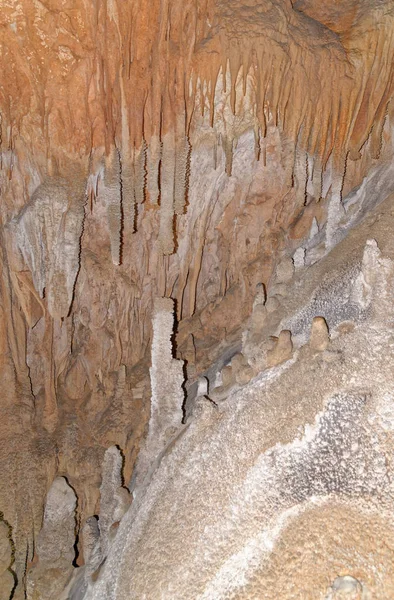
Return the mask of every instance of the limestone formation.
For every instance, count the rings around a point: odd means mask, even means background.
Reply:
[[[288,360],[292,357],[293,350],[293,346],[291,336],[291,332],[286,330],[282,330],[279,335],[278,338],[274,339],[274,347],[267,352],[267,367],[273,367],[279,365],[284,362]]]
[[[102,186],[100,192],[103,196],[103,199],[106,206],[112,260],[115,265],[119,265],[121,260],[121,234],[122,222],[121,179],[121,171],[119,151],[114,147],[110,154],[105,160],[103,180]],[[126,187],[125,193],[129,192]]]
[[[85,569],[87,577],[91,576],[99,567],[103,559],[100,541],[100,531],[97,517],[89,517],[85,522],[82,528],[83,554],[85,565]]]
[[[107,600],[151,599],[291,598],[322,599],[336,577],[351,574],[379,600],[393,599],[391,482],[394,306],[394,251],[392,231],[394,180],[394,0],[115,0],[91,2],[84,0],[2,0],[0,14],[0,454],[0,509],[11,528],[15,598],[81,600],[86,593]],[[64,475],[78,499],[77,514],[66,518],[63,533],[44,515],[48,490]],[[338,391],[352,416],[337,411],[323,432],[316,424]],[[343,438],[342,424],[354,445],[365,444],[365,452],[352,460],[354,449]],[[302,451],[319,429],[312,454]],[[114,448],[122,448],[124,481],[120,482],[120,458]],[[123,516],[129,499],[125,486],[134,492],[134,502]],[[358,400],[363,397],[365,412],[358,422]],[[380,472],[385,473],[372,490],[367,486]],[[341,454],[335,440],[340,438],[347,452]]]
[[[265,307],[268,313],[271,313],[278,309],[280,304],[278,298],[274,296],[268,298],[266,303]]]
[[[76,509],[77,501],[75,493],[64,477],[56,477],[47,495],[42,527],[37,537],[36,545],[37,561],[27,576],[27,587],[28,597],[34,600],[51,600],[51,598],[58,597],[72,575],[75,556],[76,528]]]
[[[364,251],[361,270],[357,278],[354,286],[353,295],[354,299],[358,302],[363,309],[366,309],[371,303],[374,291],[373,288],[377,275],[377,266],[380,256],[380,252],[376,240],[371,239],[367,241]]]
[[[319,233],[319,228],[318,223],[316,217],[314,217],[312,223],[310,231],[309,238],[312,239]]]
[[[263,283],[259,283],[256,287],[256,293],[253,305],[254,310],[257,306],[264,305],[266,305],[265,304],[267,300],[267,295],[265,286]]]
[[[100,538],[99,542],[101,552],[103,559],[106,555],[110,541],[110,534],[114,527],[121,519],[129,507],[130,503],[130,495],[127,490],[123,486],[122,476],[123,468],[123,457],[118,447],[112,446],[106,450],[103,463],[102,472],[102,480],[100,488],[100,506],[98,526],[100,533]]]
[[[254,375],[254,371],[252,367],[248,365],[242,365],[236,374],[236,382],[240,385],[244,385],[250,381]]]
[[[75,519],[76,501],[76,497],[73,490],[69,485],[64,477],[57,477],[53,483],[47,495],[42,528],[37,537],[37,553],[40,564],[45,564],[55,567],[64,562],[71,565],[75,555],[75,548],[74,550],[76,522]]]
[[[301,247],[297,249],[293,256],[293,258],[294,266],[296,270],[301,268],[304,267],[305,263],[305,249]]]
[[[68,316],[73,296],[75,282],[79,268],[80,243],[84,218],[85,188],[83,180],[74,175],[69,180],[58,178],[49,178],[37,187],[30,200],[19,214],[12,222],[10,228],[25,265],[31,272],[35,288],[40,298],[46,297],[49,312],[55,319]]]
[[[329,342],[329,333],[327,323],[323,317],[315,317],[312,322],[309,343],[310,348],[314,351],[321,352],[327,349]]]
[[[231,365],[226,365],[221,371],[221,385],[225,387],[226,387],[234,383],[235,378],[233,370]]]
[[[292,257],[284,257],[279,263],[276,267],[274,277],[275,275],[275,283],[288,283],[292,278],[294,274],[294,263]]]
[[[11,534],[9,525],[0,518],[0,600],[9,600],[12,592],[15,586],[15,579],[11,569],[13,561],[11,541]]]
[[[183,368],[183,361],[173,358],[172,338],[174,325],[174,301],[170,298],[155,298],[153,321],[153,338],[152,342],[150,375],[151,383],[151,409],[147,436],[144,447],[140,454],[137,470],[138,474],[138,482],[142,482],[150,467],[174,436],[177,431],[181,426],[183,419],[182,409],[184,400],[183,385],[184,381]]]
[[[197,397],[201,397],[209,395],[208,394],[208,379],[205,377],[200,377],[198,381],[197,396]]]

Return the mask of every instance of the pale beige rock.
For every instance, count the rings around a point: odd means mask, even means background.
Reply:
[[[11,564],[12,554],[10,539],[10,531],[8,525],[4,521],[0,521],[0,572],[4,571],[9,568]]]
[[[226,387],[234,383],[235,379],[235,375],[231,366],[229,365],[224,367],[221,371],[222,387]]]
[[[275,342],[273,349],[267,352],[267,366],[270,367],[276,366],[288,360],[292,357],[293,350],[293,346],[291,336],[291,332],[286,330],[282,330],[279,335]]]
[[[199,397],[208,395],[208,379],[205,377],[200,377],[198,381],[198,387],[196,396]]]
[[[11,571],[7,570],[0,574],[0,600],[10,600],[12,592],[15,586],[15,579]]]
[[[240,368],[248,364],[245,356],[241,353],[237,353],[232,357],[231,362],[231,366],[232,370],[236,373]]]
[[[241,385],[244,385],[250,381],[253,377],[255,373],[254,372],[252,368],[248,365],[243,365],[245,366],[240,367],[236,374],[236,382]]]
[[[71,565],[75,555],[75,551],[74,547],[76,534],[75,535],[76,527],[75,512],[77,499],[73,490],[69,485],[64,477],[57,477],[53,483],[47,495],[42,528],[38,535],[36,546],[40,565],[47,565],[52,568],[61,567],[65,564]]]
[[[72,576],[75,553],[76,529],[76,495],[64,477],[58,477],[54,481],[47,495],[42,528],[37,537],[36,549],[38,561],[27,574],[27,587],[28,597],[34,600],[51,600],[56,597],[60,597],[61,591]]]
[[[255,331],[261,329],[264,325],[267,319],[268,309],[265,305],[259,304],[254,307],[250,320],[250,329]]]
[[[119,522],[129,507],[131,502],[131,498],[129,492],[123,486],[122,476],[123,466],[123,457],[118,447],[112,446],[106,450],[103,463],[102,472],[102,480],[100,488],[100,506],[98,526],[100,533],[100,548],[103,559],[106,556],[110,542],[109,536],[111,528],[114,524]]]
[[[299,247],[296,251],[293,257],[293,261],[295,269],[298,270],[304,267],[305,263],[305,255],[306,253],[305,248]]]
[[[275,274],[274,275],[276,284],[287,283],[291,280],[294,274],[294,263],[292,257],[284,257],[277,266],[275,270]]]
[[[15,584],[15,579],[10,569],[12,562],[12,550],[10,536],[10,528],[4,521],[0,520],[0,600],[9,600],[10,596]]]
[[[278,309],[280,305],[280,303],[277,297],[273,296],[268,298],[265,306],[268,313],[271,313]]]
[[[89,576],[97,570],[103,558],[100,542],[100,533],[97,517],[89,517],[85,522],[82,528],[82,534],[83,554],[85,565],[86,574]]]
[[[267,295],[265,286],[263,283],[259,283],[256,287],[256,293],[253,305],[253,309],[259,305],[264,305],[267,299]]]
[[[323,317],[315,317],[312,322],[309,343],[310,348],[314,351],[321,352],[325,351],[327,349],[330,340],[328,327],[326,322]]]
[[[332,589],[327,596],[326,600],[367,600],[367,594],[363,593],[363,587],[359,581],[351,576],[345,575],[346,576],[337,577],[335,581],[333,582]]]
[[[182,386],[184,382],[183,361],[173,358],[172,338],[174,326],[174,301],[170,298],[155,298],[153,319],[152,362],[150,373],[152,395],[151,396],[151,413],[148,432],[144,447],[140,453],[137,468],[137,482],[142,482],[149,469],[181,426],[183,417],[182,409],[184,398]]]
[[[270,287],[269,292],[269,297],[276,296],[278,296],[284,298],[287,296],[288,292],[288,283],[281,282],[279,283],[275,283]]]
[[[101,463],[105,449],[117,443],[125,452],[125,478],[129,482],[150,416],[149,373],[153,298],[163,295],[177,298],[177,358],[188,361],[187,373],[195,382],[239,338],[252,310],[257,282],[271,280],[273,264],[306,242],[305,271],[310,263],[309,232],[315,216],[324,238],[328,194],[335,183],[337,205],[330,206],[330,238],[336,230],[336,209],[349,191],[359,188],[372,203],[374,196],[365,184],[373,166],[392,165],[393,18],[390,1],[335,0],[211,1],[179,0],[169,3],[113,1],[97,4],[86,0],[2,1],[0,34],[1,252],[0,267],[0,379],[3,385],[0,413],[0,506],[13,528],[18,579],[23,588],[26,560],[30,566],[48,489],[57,475],[66,473],[79,498],[78,517],[82,523],[98,509]],[[376,188],[382,199],[391,187],[380,170]],[[357,201],[346,205],[346,214],[369,211]],[[162,432],[166,441],[178,427],[168,422]],[[75,166],[83,182],[74,198]],[[58,410],[59,420],[44,418],[48,407]],[[382,247],[390,236],[388,229],[377,240]],[[100,192],[108,185],[110,193],[106,199]],[[267,336],[279,331],[275,322]],[[284,297],[281,310],[293,299]],[[260,361],[266,360],[262,341]],[[40,195],[35,210],[30,203]]]

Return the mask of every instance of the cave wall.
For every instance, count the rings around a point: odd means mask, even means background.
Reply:
[[[116,443],[125,454],[124,479],[130,481],[150,413],[149,373],[154,297],[173,297],[176,310],[176,357],[185,361],[187,377],[186,390],[225,353],[240,347],[242,331],[251,313],[258,283],[269,284],[280,257],[307,243],[312,226],[330,232],[325,243],[333,245],[340,224],[342,200],[353,197],[369,177],[392,160],[393,16],[391,1],[312,4],[308,2],[134,2],[68,0],[62,3],[3,0],[0,19],[1,211],[1,367],[2,394],[0,508],[12,530],[18,596],[23,597],[25,575],[37,559],[34,544],[43,522],[45,498],[56,476],[65,476],[77,495],[77,528],[99,509],[101,467],[105,450]],[[83,563],[83,549],[79,543],[76,561]]]

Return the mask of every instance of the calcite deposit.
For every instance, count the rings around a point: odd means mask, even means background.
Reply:
[[[391,347],[392,303],[391,195],[394,191],[393,105],[394,79],[394,0],[33,0],[0,0],[0,442],[0,594],[19,600],[206,598],[288,598],[393,597],[392,552],[391,511]],[[365,523],[366,536],[354,534]]]

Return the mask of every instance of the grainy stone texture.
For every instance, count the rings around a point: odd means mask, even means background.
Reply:
[[[27,582],[27,592],[30,600],[50,600],[59,596],[72,575],[73,567],[73,562],[75,558],[76,526],[76,508],[77,500],[74,492],[64,477],[58,477],[54,481],[47,495],[42,527],[37,537],[36,546],[38,561],[28,573]]]
[[[154,463],[180,428],[183,420],[183,406],[185,397],[183,389],[184,377],[183,362],[173,357],[174,301],[170,298],[157,298],[154,305],[153,324],[152,359],[152,365],[150,369],[151,387],[152,392],[151,401],[151,412],[148,431],[144,445],[140,453],[136,468],[136,477],[137,485],[142,482],[149,472]]]
[[[394,313],[392,295],[394,244],[390,235],[394,196],[375,210],[381,217],[371,226],[370,220],[349,233],[347,238],[318,263],[293,278],[287,299],[275,321],[267,322],[261,336],[272,334],[286,323],[297,328],[292,359],[272,368],[265,369],[246,386],[236,388],[216,407],[206,401],[208,410],[192,415],[185,429],[164,455],[144,495],[135,502],[120,524],[119,532],[97,582],[85,595],[86,600],[125,600],[147,598],[194,600],[300,598],[304,600],[351,598],[390,600],[394,594],[393,468],[391,458],[394,445],[393,375]],[[379,264],[370,291],[368,307],[354,308],[352,291],[360,273],[365,273],[371,249]],[[309,334],[317,325],[328,341],[322,318],[331,321],[329,346],[318,351],[309,342]]]
[[[105,451],[102,472],[102,482],[100,488],[100,509],[99,514],[100,546],[103,560],[107,554],[111,533],[114,526],[117,525],[129,507],[131,499],[127,489],[123,485],[123,480],[122,476],[123,468],[123,458],[120,451],[115,445]]]
[[[295,347],[308,340],[312,318],[323,314],[333,335],[344,317],[343,334],[352,319],[375,317],[381,324],[390,310],[389,295],[379,308],[369,303],[371,285],[380,287],[384,298],[386,276],[376,283],[367,273],[370,268],[391,272],[388,256],[366,256],[363,274],[353,264],[335,289],[336,303],[324,303],[329,291],[291,283],[291,260],[301,278],[375,206],[393,191],[393,52],[394,48],[392,0],[272,0],[172,0],[92,2],[88,0],[1,0],[0,21],[0,377],[2,388],[0,407],[0,510],[11,527],[18,584],[14,600],[24,598],[25,576],[37,563],[36,542],[42,523],[46,494],[57,477],[64,475],[78,496],[78,527],[99,511],[101,472],[105,450],[117,444],[125,454],[124,479],[136,485],[135,467],[151,415],[149,367],[155,297],[175,299],[174,359],[185,361],[185,417],[191,414],[200,376],[206,376],[218,407],[201,395],[195,415],[205,427],[229,395],[266,367],[271,337],[290,329]],[[343,354],[332,346],[321,352],[322,364],[335,364]],[[241,350],[247,362],[238,368],[229,367],[232,356]],[[84,561],[79,530],[76,562]],[[214,385],[222,368],[226,385]],[[319,277],[330,287],[329,269]]]
[[[9,600],[12,592],[15,586],[15,579],[11,569],[13,560],[12,554],[11,535],[11,527],[0,518],[0,600]]]

